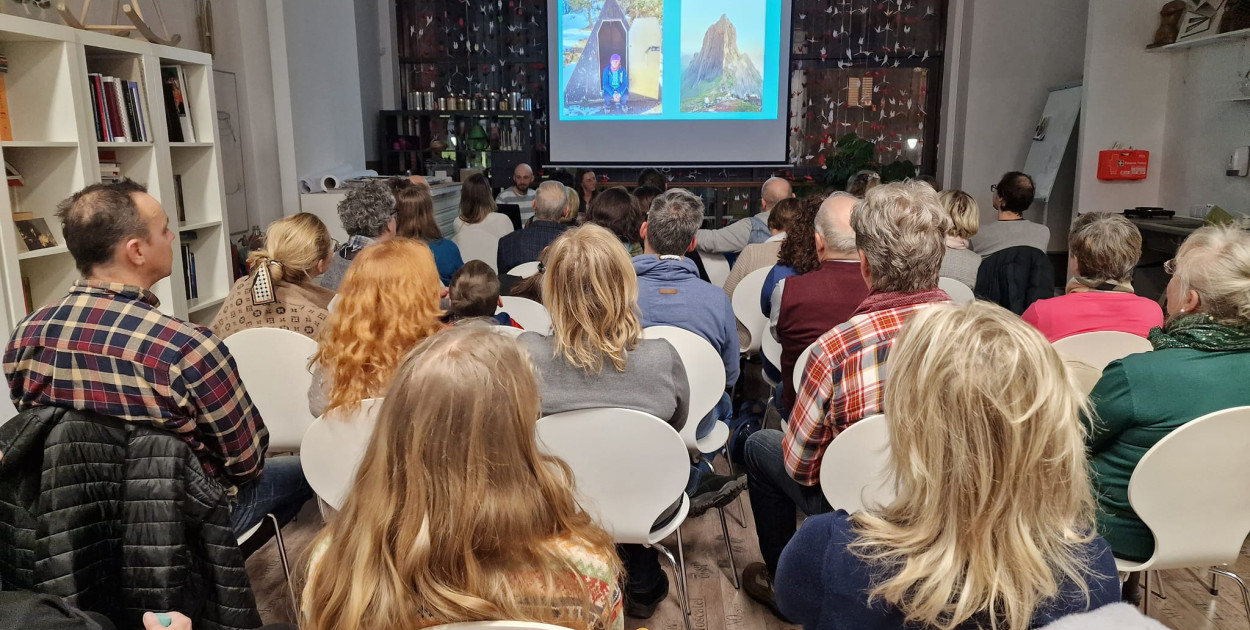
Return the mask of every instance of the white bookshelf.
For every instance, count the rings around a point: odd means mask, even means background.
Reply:
[[[23,281],[29,286],[32,307],[38,308],[63,297],[78,274],[54,214],[57,204],[82,187],[100,180],[100,151],[113,152],[122,175],[146,185],[168,214],[171,228],[176,234],[172,275],[152,288],[168,314],[206,324],[213,316],[233,284],[216,123],[211,57],[207,54],[0,14],[0,52],[8,56],[9,72],[4,78],[14,140],[0,142],[0,155],[21,173],[25,185],[15,189],[22,210],[45,220],[57,241],[57,246],[27,251],[13,221],[9,190],[0,199],[0,320],[7,332],[27,313]],[[88,73],[99,73],[138,83],[149,137],[147,142],[101,142],[97,140]],[[160,66],[181,65],[186,79],[184,96],[190,108],[195,136],[186,142],[171,142],[166,123]],[[188,242],[195,257],[197,299],[187,299],[180,242]],[[182,179],[185,220],[180,222],[175,194],[175,174]]]

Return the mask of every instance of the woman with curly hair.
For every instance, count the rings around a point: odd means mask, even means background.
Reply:
[[[787,228],[787,236],[782,242],[776,263],[766,278],[761,294],[761,308],[765,315],[771,315],[771,298],[775,287],[784,278],[809,272],[820,267],[821,261],[816,247],[815,234],[815,218],[825,198],[819,194],[804,198],[800,203],[797,215]]]
[[[319,347],[311,362],[314,377],[309,392],[309,409],[316,416],[337,408],[354,408],[361,400],[380,395],[389,384],[395,368],[412,347],[441,329],[440,284],[432,252],[424,243],[409,239],[395,239],[364,248],[348,270],[339,292],[339,301],[322,331]]]
[[[637,200],[626,188],[617,186],[596,194],[589,203],[585,222],[598,225],[609,230],[625,245],[630,257],[641,255],[643,251],[640,229],[646,214],[639,206]]]

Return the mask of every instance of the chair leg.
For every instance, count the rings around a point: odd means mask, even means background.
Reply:
[[[1150,578],[1150,571],[1144,571],[1141,578],[1142,600],[1142,611],[1144,615],[1149,616],[1150,601],[1151,597]]]
[[[1219,596],[1219,591],[1217,585],[1217,574],[1213,571],[1211,571],[1211,585],[1209,591],[1212,596]]]
[[[682,588],[682,596],[685,603],[684,610],[688,621],[690,614],[688,584],[688,575],[685,568],[684,557],[684,548],[680,528],[675,531],[678,550],[678,561],[680,572],[680,581]]]
[[[1162,573],[1156,572],[1155,579],[1158,583],[1158,590],[1155,594],[1161,600],[1167,600],[1167,597],[1165,585],[1165,580]]]
[[[293,614],[293,619],[299,620],[299,607],[294,590],[289,562],[279,523],[275,515],[267,513],[266,517],[273,523],[275,543],[279,553],[279,556],[283,569]]]
[[[676,577],[678,592],[679,606],[682,611],[686,630],[691,630],[690,615],[685,593],[683,569],[678,563],[671,552],[659,543],[652,543],[651,546],[659,550],[669,562],[674,571]]]
[[[741,589],[739,577],[736,568],[736,563],[732,547],[732,543],[729,534],[724,513],[724,509],[718,509],[721,527],[724,538],[735,589]]]
[[[1214,574],[1223,575],[1233,580],[1237,583],[1241,590],[1248,620],[1250,620],[1250,592],[1242,578],[1235,573],[1222,569],[1212,567],[1208,570],[1212,572],[1214,582]]]
[[[738,505],[739,513],[739,524],[741,528],[746,528],[746,520],[745,509],[741,501],[741,494],[733,501]],[[722,449],[728,465],[730,474],[731,476],[735,474],[735,468],[728,450],[728,445],[729,441],[727,441],[725,446]]]

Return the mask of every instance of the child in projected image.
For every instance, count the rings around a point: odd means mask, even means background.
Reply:
[[[602,77],[602,86],[605,112],[617,107],[627,111],[627,104],[629,96],[628,75],[626,70],[622,66],[620,54],[611,54],[608,68],[604,69]]]

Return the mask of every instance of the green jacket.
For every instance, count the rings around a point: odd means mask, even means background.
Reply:
[[[1087,443],[1099,511],[1097,522],[1099,532],[1110,544],[1116,557],[1139,561],[1149,558],[1154,550],[1154,536],[1129,505],[1127,493],[1130,477],[1138,462],[1151,447],[1173,430],[1194,419],[1215,411],[1250,404],[1250,388],[1246,383],[1246,374],[1250,372],[1250,352],[1208,352],[1186,348],[1161,350],[1133,355],[1109,364],[1090,396],[1098,419],[1085,418],[1088,431]]]

